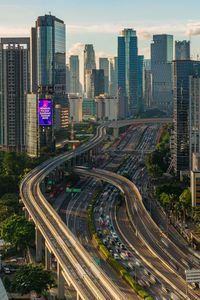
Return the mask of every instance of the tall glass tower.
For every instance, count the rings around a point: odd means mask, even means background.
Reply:
[[[124,29],[118,38],[118,86],[119,106],[119,110],[120,114],[119,117],[123,118],[127,117],[132,116],[136,113],[137,107],[137,100],[138,94],[137,90],[138,82],[137,78],[138,64],[138,52],[136,31],[132,29]]]
[[[97,69],[96,68],[95,54],[94,49],[92,44],[86,44],[84,50],[84,92],[86,92],[88,84],[88,82],[87,82],[89,79],[93,69]]]
[[[172,115],[172,104],[173,100],[172,89],[172,71],[173,49],[173,36],[166,34],[160,34],[156,35],[153,35],[153,42],[151,45],[151,66],[153,82],[153,96],[154,106],[165,112],[169,115]]]
[[[74,93],[75,94],[80,93],[80,88],[79,71],[79,57],[76,55],[71,55],[69,59],[70,75],[70,93]]]
[[[32,65],[32,78],[37,81],[37,84],[33,83],[32,82],[32,86],[52,86],[55,93],[60,94],[64,93],[66,88],[66,50],[65,29],[65,25],[63,21],[51,15],[46,15],[42,16],[39,16],[36,22],[36,27],[32,29],[32,57],[37,57],[36,65]],[[34,60],[32,58],[31,62]]]

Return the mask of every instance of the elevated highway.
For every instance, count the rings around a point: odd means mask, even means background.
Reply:
[[[26,210],[27,216],[32,219],[36,227],[36,258],[41,261],[43,249],[43,241],[45,241],[45,256],[46,268],[48,269],[50,265],[50,253],[53,253],[57,261],[58,287],[58,296],[60,300],[64,297],[64,284],[72,285],[77,292],[77,299],[100,299],[104,300],[111,299],[125,299],[125,296],[102,271],[93,261],[86,251],[66,226],[45,198],[40,190],[40,186],[43,180],[48,174],[68,161],[74,166],[77,159],[84,155],[90,156],[90,151],[94,151],[104,139],[106,135],[106,130],[105,126],[100,126],[97,130],[97,134],[91,141],[72,152],[58,156],[47,161],[42,164],[29,173],[27,177],[22,181],[20,188],[20,194]]]
[[[185,281],[185,269],[192,267],[198,269],[199,265],[191,259],[191,254],[189,258],[188,253],[182,252],[179,248],[163,235],[159,227],[156,225],[143,205],[142,198],[136,186],[131,181],[120,175],[108,171],[97,169],[89,169],[82,167],[78,167],[74,169],[79,175],[96,177],[96,179],[105,181],[115,186],[124,194],[126,206],[126,211],[131,225],[134,230],[129,230],[126,234],[124,227],[124,223],[117,222],[117,227],[121,236],[123,232],[122,239],[127,241],[133,248],[137,250],[137,240],[139,238],[143,246],[139,245],[138,252],[145,261],[155,270],[157,274],[165,280],[173,289],[179,293],[181,299],[185,299],[186,282]],[[192,289],[188,289],[188,299],[199,299]],[[166,245],[162,244],[162,239],[165,241]],[[183,265],[187,263],[187,266]]]

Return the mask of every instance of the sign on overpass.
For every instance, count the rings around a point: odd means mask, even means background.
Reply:
[[[200,281],[200,269],[192,269],[191,270],[187,270],[185,271],[186,277],[187,284],[188,283],[199,283]]]
[[[67,192],[71,193],[69,192],[74,193],[80,193],[81,191],[81,189],[79,188],[66,188],[66,192]]]

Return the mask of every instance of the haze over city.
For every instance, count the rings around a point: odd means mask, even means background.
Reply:
[[[29,36],[31,27],[33,26],[37,16],[51,12],[51,14],[57,16],[65,22],[67,31],[66,44],[68,54],[79,54],[83,49],[83,45],[87,43],[93,43],[98,56],[114,56],[117,52],[117,34],[124,28],[134,28],[137,32],[139,40],[139,53],[148,58],[150,57],[150,50],[149,46],[152,39],[153,34],[162,33],[173,34],[176,40],[191,39],[191,53],[195,59],[199,52],[198,45],[200,41],[200,27],[199,14],[200,4],[198,0],[187,1],[189,2],[179,0],[177,1],[170,0],[165,2],[157,0],[150,1],[146,0],[142,1],[138,1],[124,0],[126,1],[114,0],[91,1],[89,0],[84,1],[79,0],[73,1],[59,0],[55,3],[53,0],[38,1],[40,0],[33,1],[20,0],[18,1],[12,0],[5,2],[1,1],[0,36]]]
[[[165,1],[101,0],[53,0],[0,0],[0,229],[0,300],[16,299],[65,300],[200,300],[200,55],[200,1],[169,0]]]

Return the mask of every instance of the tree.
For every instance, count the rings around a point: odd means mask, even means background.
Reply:
[[[18,195],[14,193],[7,193],[3,195],[0,199],[0,205],[4,205],[8,207],[11,207],[14,211],[15,213],[19,213],[21,207],[19,202]]]
[[[11,207],[9,207],[0,203],[0,224],[12,215],[14,214],[14,209]]]
[[[163,206],[168,210],[172,209],[172,206],[174,198],[173,195],[170,195],[164,192],[160,195],[160,200]]]
[[[189,189],[185,189],[179,197],[179,201],[183,212],[183,217],[185,222],[185,218],[186,212],[191,206],[191,193]]]
[[[31,222],[26,220],[26,218],[22,216],[18,216],[14,214],[4,221],[1,226],[1,238],[12,245],[17,251],[22,250],[26,250],[27,246],[30,245],[34,238],[35,231],[34,226]]]
[[[193,218],[196,223],[199,223],[200,221],[200,207],[194,207],[193,210]]]
[[[6,193],[14,193],[18,192],[18,181],[13,176],[7,175],[0,175],[0,197],[4,195]]]
[[[35,291],[40,296],[42,292],[46,291],[54,285],[54,280],[52,276],[51,272],[44,270],[42,266],[38,265],[29,264],[20,268],[16,273],[14,280],[14,284],[16,292],[21,293],[22,295],[32,292],[30,291]]]

